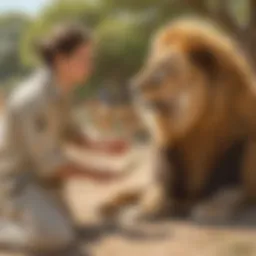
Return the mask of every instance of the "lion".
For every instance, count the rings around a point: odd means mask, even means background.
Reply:
[[[113,215],[126,205],[137,205],[138,216],[145,218],[154,218],[163,214],[188,213],[199,219],[216,220],[234,217],[245,204],[256,203],[256,97],[255,78],[250,64],[236,42],[214,25],[204,20],[192,19],[183,19],[172,22],[158,31],[153,39],[148,58],[142,70],[132,81],[132,92],[134,96],[134,100],[141,117],[145,122],[151,135],[154,152],[152,166],[155,178],[147,188],[136,191],[123,191],[102,206],[101,211],[104,216]]]

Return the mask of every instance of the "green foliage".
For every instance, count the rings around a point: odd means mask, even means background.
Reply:
[[[118,77],[124,77],[136,71],[141,61],[146,45],[145,40],[145,36],[140,32],[140,28],[136,24],[136,23],[129,20],[122,20],[121,18],[117,18],[113,19],[109,18],[100,24],[96,29],[96,39],[97,65],[98,63],[97,69],[98,73],[105,76],[108,76],[108,74],[113,74]]]
[[[22,14],[12,13],[13,14],[4,15],[0,16],[0,33],[1,37],[0,46],[0,80],[5,81],[11,77],[15,76],[18,77],[22,75],[27,70],[23,66],[20,59],[19,54],[20,43],[21,35],[23,34],[25,27],[27,27],[30,21],[28,17]]]
[[[112,88],[121,90],[127,82],[127,79],[139,69],[148,44],[148,40],[153,29],[150,23],[152,19],[147,20],[147,13],[143,11],[143,13],[137,12],[130,12],[109,1],[87,1],[81,0],[73,1],[65,0],[55,1],[55,2],[44,9],[37,18],[27,29],[23,36],[21,51],[21,57],[25,65],[29,67],[33,66],[37,64],[35,53],[33,51],[34,43],[37,39],[47,35],[50,28],[56,23],[72,21],[77,21],[83,24],[88,25],[92,28],[95,34],[95,39],[96,65],[95,74],[90,82],[95,89],[108,84]],[[80,90],[80,92],[85,91],[89,90]]]
[[[21,57],[25,66],[33,66],[37,63],[35,56],[34,48],[36,40],[48,35],[47,34],[51,28],[51,27],[62,22],[66,23],[71,22],[80,22],[92,27],[100,20],[101,20],[103,15],[102,11],[105,10],[100,5],[96,5],[91,1],[75,0],[71,1],[67,0],[59,0],[54,2],[54,4],[47,6],[39,15],[33,23],[28,27],[23,36],[21,48]]]
[[[102,87],[107,87],[113,92],[120,94],[126,92],[126,86],[127,82],[139,69],[144,59],[152,33],[168,21],[177,16],[184,14],[197,12],[202,14],[202,4],[208,3],[213,14],[224,1],[220,0],[192,1],[178,0],[56,0],[51,2],[30,22],[29,18],[23,15],[14,15],[0,16],[0,33],[1,37],[0,46],[0,80],[13,74],[18,77],[27,70],[35,66],[38,62],[34,50],[34,44],[38,39],[47,35],[50,28],[57,23],[73,21],[77,21],[92,28],[95,36],[95,73],[89,83],[90,87],[81,87],[78,91],[79,98],[84,94],[90,95]],[[231,15],[235,16],[237,20],[241,24],[248,22],[248,0],[224,0],[228,2]],[[205,11],[205,16],[210,15],[209,11]]]

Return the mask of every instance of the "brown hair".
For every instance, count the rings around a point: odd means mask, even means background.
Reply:
[[[37,53],[43,62],[48,65],[52,66],[55,58],[56,54],[62,54],[67,55],[72,54],[73,51],[82,44],[90,42],[91,38],[90,31],[87,29],[76,24],[64,24],[54,27],[47,38],[40,41],[36,43],[36,49]]]

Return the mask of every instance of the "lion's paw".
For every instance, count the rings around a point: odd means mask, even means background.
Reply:
[[[195,221],[199,222],[216,223],[226,223],[233,220],[236,216],[239,210],[242,205],[243,199],[243,195],[240,190],[228,189],[216,194],[213,198],[206,202],[198,205],[192,210],[192,217]]]

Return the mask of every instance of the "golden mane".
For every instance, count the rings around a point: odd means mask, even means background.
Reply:
[[[158,32],[153,40],[153,50],[162,52],[164,48],[175,47],[179,49],[184,53],[188,54],[194,51],[206,50],[215,56],[223,71],[227,72],[231,72],[235,80],[243,83],[250,84],[254,78],[253,71],[244,53],[235,40],[234,40],[218,27],[218,26],[204,20],[193,18],[188,19],[182,19],[172,22],[163,28]]]

